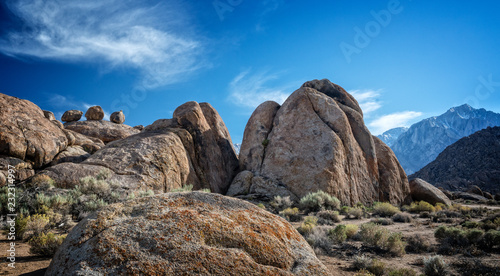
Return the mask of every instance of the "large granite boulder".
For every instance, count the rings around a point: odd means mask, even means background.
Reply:
[[[108,206],[80,222],[69,234],[55,255],[45,275],[235,275],[329,275],[327,269],[316,257],[310,246],[298,232],[287,221],[245,201],[209,193],[194,192],[163,194]]]
[[[364,124],[362,111],[355,99],[342,88],[326,80],[315,80],[306,83],[286,100],[282,106],[272,102],[265,102],[254,111],[246,127],[240,153],[240,168],[272,180],[285,187],[297,198],[303,197],[308,193],[322,190],[340,199],[342,203],[351,205],[361,202],[365,204],[383,200],[398,204],[409,200],[409,188],[407,178],[391,150],[380,141],[376,142]]]
[[[63,131],[46,118],[42,110],[32,102],[5,95],[0,93],[0,155],[15,157],[32,164],[35,169],[43,166],[51,162],[56,155],[67,147],[68,141]]]
[[[410,183],[411,195],[414,201],[425,201],[434,205],[437,203],[441,203],[446,205],[451,206],[452,202],[450,200],[442,191],[431,184],[419,178],[411,179]]]
[[[116,124],[108,121],[98,120],[89,120],[85,121],[70,122],[65,124],[65,129],[71,130],[78,133],[83,134],[87,136],[94,137],[99,139],[105,143],[125,138],[129,136],[141,132],[127,125],[121,124]]]

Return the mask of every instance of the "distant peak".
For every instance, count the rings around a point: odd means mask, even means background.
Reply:
[[[472,107],[468,104],[464,104],[456,107],[453,107],[448,110],[449,112],[462,111],[471,111],[476,109]]]

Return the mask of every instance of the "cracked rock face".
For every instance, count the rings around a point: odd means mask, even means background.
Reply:
[[[55,255],[45,275],[235,275],[329,275],[327,269],[316,257],[312,249],[304,239],[287,221],[245,201],[210,193],[193,192],[163,194],[108,206],[80,222],[69,234]]]
[[[339,198],[343,204],[368,203],[376,201],[388,201],[397,204],[409,199],[409,186],[407,177],[391,150],[381,141],[376,142],[364,124],[362,111],[355,99],[342,88],[326,80],[315,80],[306,83],[289,97],[281,107],[275,102],[266,102],[259,106],[252,115],[246,127],[240,153],[240,167],[257,175],[281,184],[299,199],[308,193],[322,190]]]
[[[21,159],[32,164],[35,169],[43,166],[51,162],[56,155],[67,147],[68,141],[63,131],[46,118],[42,110],[31,101],[23,100],[0,93],[0,155],[4,155]]]

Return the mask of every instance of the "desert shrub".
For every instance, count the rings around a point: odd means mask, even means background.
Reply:
[[[391,233],[388,239],[386,248],[392,255],[397,256],[402,256],[407,253],[405,251],[406,243],[402,241],[402,234],[400,233]]]
[[[110,194],[111,190],[111,187],[109,183],[100,177],[99,179],[91,176],[87,176],[80,179],[80,191],[84,194],[94,194],[105,195]]]
[[[406,244],[402,241],[402,237],[401,233],[394,233],[376,224],[372,223],[366,223],[361,225],[361,229],[359,233],[361,239],[366,245],[374,246],[387,251],[396,256],[400,256],[405,254],[405,248]]]
[[[55,186],[55,182],[50,176],[43,174],[38,174],[34,176],[30,179],[30,180],[26,182],[25,187],[28,188],[38,188],[44,190],[46,190],[54,187]]]
[[[334,241],[337,243],[342,243],[347,239],[347,235],[346,226],[341,224],[342,225],[338,225],[333,229],[332,229],[328,232],[328,236]]]
[[[262,203],[258,203],[257,206],[262,209],[266,210],[266,208],[264,204]]]
[[[353,268],[360,271],[365,271],[371,273],[368,275],[373,275],[380,276],[384,275],[384,274],[386,270],[386,264],[381,261],[376,259],[372,259],[362,255],[363,256],[359,256],[355,257],[353,264]]]
[[[328,236],[329,227],[316,227],[311,230],[311,232],[307,235],[306,240],[313,248],[316,253],[317,254],[321,254],[330,252],[332,244],[331,240]]]
[[[377,219],[372,219],[370,222],[380,225],[390,225],[394,224],[392,220],[385,218],[375,218]]]
[[[381,227],[380,226],[373,223],[366,223],[361,225],[361,228],[359,233],[360,235],[361,240],[365,243],[371,246],[375,246],[381,248],[385,246],[390,235],[389,230],[386,229]]]
[[[485,233],[481,242],[480,243],[481,248],[485,249],[486,250],[490,250],[494,248],[500,247],[500,231],[494,230],[490,230]]]
[[[399,208],[387,202],[376,202],[373,207],[373,211],[375,215],[378,215],[382,217],[391,217],[397,213],[401,212],[400,211]]]
[[[398,269],[392,270],[386,275],[391,276],[417,276],[417,273],[413,270],[405,268],[402,268]]]
[[[360,255],[362,256],[355,256],[354,260],[352,265],[355,270],[358,270],[367,269],[370,265],[372,261],[372,259],[364,255]]]
[[[299,209],[295,207],[293,208],[287,208],[282,211],[278,214],[281,214],[279,215],[290,221],[298,221],[300,220]]]
[[[445,204],[439,202],[435,204],[436,211],[447,210],[448,208],[449,207]]]
[[[363,209],[357,207],[353,207],[348,209],[347,214],[350,218],[359,219],[363,217],[364,216],[364,212]]]
[[[347,215],[350,208],[349,206],[342,206],[339,212],[341,213],[339,214]]]
[[[28,220],[29,217],[24,217],[23,213],[22,215],[21,213],[15,220],[15,229],[16,237],[21,237],[19,238],[23,239],[25,233]]]
[[[444,217],[453,218],[459,218],[464,216],[459,212],[451,210],[443,210],[438,212],[437,211],[437,215]]]
[[[462,275],[473,275],[490,276],[494,276],[498,275],[498,266],[484,262],[480,259],[474,258],[464,258],[457,262],[453,263],[453,266],[457,268],[457,270],[461,272]]]
[[[348,239],[350,239],[354,237],[357,233],[359,228],[357,225],[353,224],[346,224],[346,234]]]
[[[90,200],[86,202],[83,203],[84,208],[83,209],[84,212],[93,212],[103,207],[108,205],[108,203],[103,200],[104,199],[98,198],[96,199]]]
[[[409,208],[409,211],[415,213],[428,212],[430,213],[435,212],[435,207],[431,204],[427,202],[423,201],[418,201],[420,202],[412,202]]]
[[[278,212],[285,209],[292,207],[293,203],[289,196],[286,197],[282,197],[278,195],[277,197],[276,195],[270,203],[271,208],[272,207]]]
[[[153,190],[149,189],[145,191],[140,191],[138,195],[138,197],[144,197],[151,196],[155,194]]]
[[[436,239],[440,240],[443,243],[447,243],[452,246],[457,247],[461,247],[461,248],[465,247],[469,245],[469,242],[466,235],[466,232],[461,229],[453,227],[440,226],[436,231],[435,234]]]
[[[304,220],[301,225],[297,230],[304,236],[308,235],[317,225],[317,218],[313,216],[306,216]]]
[[[323,191],[319,191],[314,193],[310,193],[300,199],[300,207],[307,211],[318,211],[331,209],[332,210],[338,210],[340,207],[340,201],[335,197],[330,195]]]
[[[50,257],[52,257],[55,253],[57,249],[62,243],[67,235],[57,235],[52,233],[42,234],[32,237],[28,242],[31,247],[30,249],[30,253]]]
[[[424,212],[420,212],[419,217],[422,218],[431,218],[431,213],[427,211],[422,211]]]
[[[417,235],[411,236],[407,238],[407,242],[406,251],[414,253],[421,253],[428,252],[431,246],[429,240],[418,234]]]
[[[367,268],[369,272],[370,272],[376,276],[380,276],[384,275],[386,268],[386,264],[383,262],[379,260],[375,259],[374,258],[370,266]]]
[[[358,271],[357,272],[355,275],[356,276],[373,276],[375,275],[369,272],[369,271],[365,269],[362,269]]]
[[[341,221],[341,220],[339,217],[339,212],[337,211],[329,210],[325,210],[317,213],[316,215],[318,218],[318,223],[321,224],[332,225]]]
[[[462,223],[462,227],[467,228],[478,228],[482,225],[478,222],[474,221],[464,221],[466,222]]]
[[[412,221],[412,219],[411,215],[406,213],[400,213],[402,212],[395,214],[392,218],[393,221],[396,222],[404,223],[408,223]]]
[[[424,258],[424,272],[426,276],[438,276],[449,275],[448,266],[445,262],[441,256],[437,255],[436,256],[428,257],[429,258]]]
[[[174,189],[169,192],[188,192],[192,191],[193,187],[193,185],[191,184],[187,184],[189,185],[185,185],[179,188]]]
[[[48,216],[44,214],[35,214],[33,215],[28,217],[27,223],[26,224],[25,233],[29,233],[31,236],[35,236],[45,232],[47,230],[47,226],[49,225],[50,220]]]
[[[478,244],[482,239],[484,235],[484,231],[479,229],[470,229],[466,232],[466,236],[470,244]]]

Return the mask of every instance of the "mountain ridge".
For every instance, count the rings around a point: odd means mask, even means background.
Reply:
[[[500,114],[496,113],[492,111],[488,111],[483,108],[476,109],[467,104],[450,108],[444,113],[438,116],[429,117],[414,124],[406,131],[402,133],[398,137],[390,146],[396,155],[408,175],[412,174],[431,162],[448,146],[462,138],[487,127],[500,126]]]

